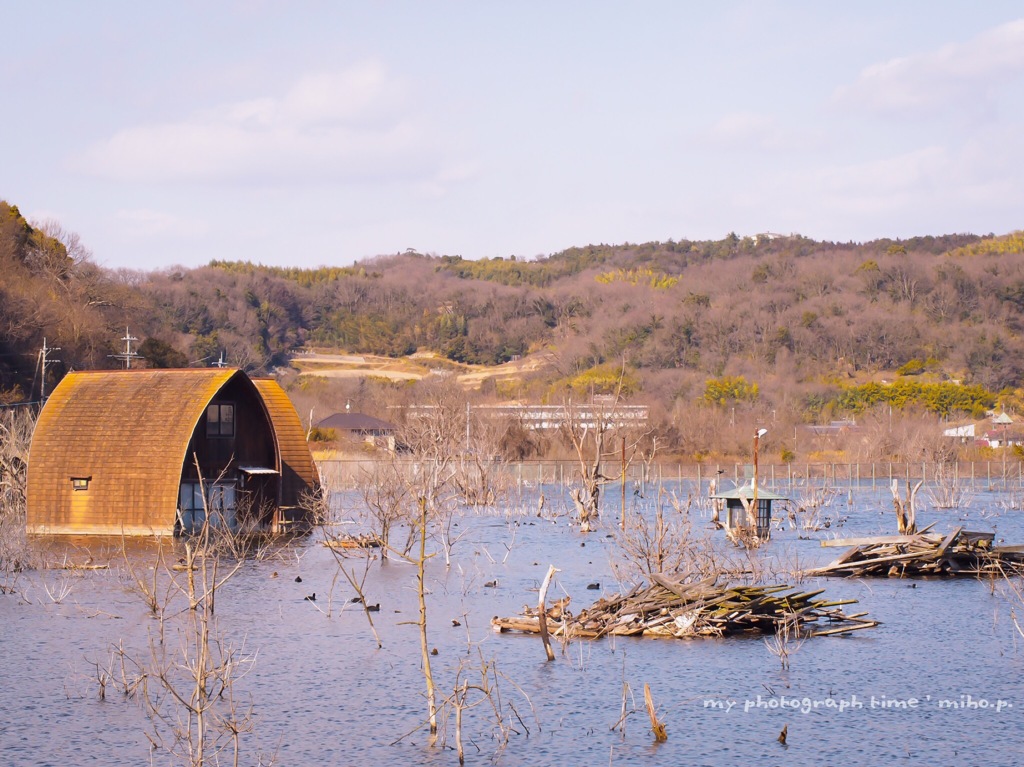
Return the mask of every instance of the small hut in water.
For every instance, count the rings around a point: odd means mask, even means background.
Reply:
[[[712,500],[725,502],[725,518],[722,524],[729,533],[751,530],[750,520],[748,516],[748,506],[753,514],[755,523],[754,530],[758,538],[767,539],[770,535],[773,502],[789,500],[786,497],[770,492],[757,485],[752,479],[749,483],[733,489],[715,493],[709,496]]]
[[[196,530],[209,515],[210,522],[241,529],[279,531],[308,521],[301,497],[320,484],[301,422],[285,392],[271,379],[252,379],[239,369],[200,369],[99,371],[69,373],[51,394],[37,421],[29,456],[27,491],[27,524],[29,533],[58,534],[162,535]]]

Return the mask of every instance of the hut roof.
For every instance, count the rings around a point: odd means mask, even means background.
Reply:
[[[721,492],[709,496],[714,499],[735,500],[753,500],[754,494],[754,489],[750,483],[748,483],[742,486]],[[786,496],[776,494],[764,489],[759,486],[757,489],[757,498],[760,500],[789,500]]]
[[[275,432],[276,447],[281,461],[280,469],[284,485],[282,489],[282,504],[291,506],[300,503],[302,491],[318,487],[319,475],[307,443],[304,429],[297,413],[287,394],[274,379],[265,378],[252,379],[266,406]]]
[[[211,400],[232,380],[240,377],[242,386],[254,385],[244,372],[236,369],[197,369],[77,372],[68,374],[54,390],[39,417],[31,444],[27,486],[29,531],[34,533],[127,534],[169,533],[173,528],[182,471],[190,439]],[[71,493],[71,478],[95,478],[87,493]],[[274,398],[261,395],[271,416],[281,408],[272,404]]]

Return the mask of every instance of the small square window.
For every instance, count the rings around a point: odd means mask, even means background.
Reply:
[[[233,404],[212,404],[207,407],[207,437],[233,437],[235,433],[234,414],[234,408]]]
[[[91,477],[71,477],[72,486],[75,491],[81,491],[88,490],[89,484],[91,480]]]

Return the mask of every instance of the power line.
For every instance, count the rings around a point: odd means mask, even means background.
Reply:
[[[124,364],[126,369],[131,369],[132,360],[144,359],[142,356],[132,350],[131,344],[138,341],[139,339],[131,335],[128,328],[126,326],[126,336],[119,340],[125,342],[125,351],[119,354],[107,355],[110,357],[121,360]]]
[[[40,369],[41,373],[40,392],[40,402],[45,403],[46,399],[46,369],[48,365],[61,361],[48,359],[48,352],[60,351],[60,347],[48,347],[44,336],[42,349],[39,353]]]

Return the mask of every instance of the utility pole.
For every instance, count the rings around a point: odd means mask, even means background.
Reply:
[[[39,354],[40,360],[41,374],[40,403],[45,405],[46,397],[46,370],[48,365],[60,361],[48,359],[48,353],[52,352],[59,351],[61,347],[48,347],[44,336],[42,349]]]
[[[142,356],[132,351],[131,344],[138,341],[139,339],[130,335],[128,327],[126,327],[126,336],[119,340],[125,342],[125,352],[112,355],[107,355],[113,358],[121,360],[124,364],[126,369],[130,369],[132,360],[144,359]]]

